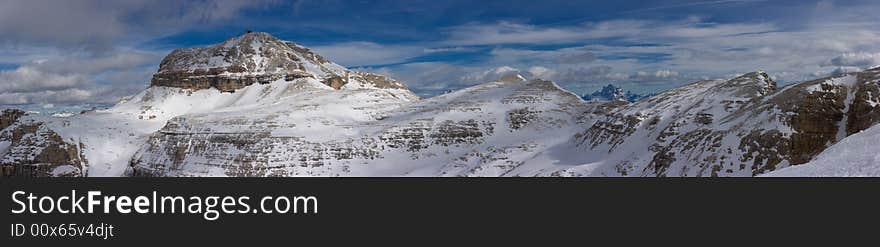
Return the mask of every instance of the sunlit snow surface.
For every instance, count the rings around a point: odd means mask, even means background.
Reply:
[[[306,80],[299,83],[276,82],[266,86],[248,87],[248,91],[278,94],[275,101],[256,100],[256,104],[238,104],[210,112],[188,114],[171,120],[160,132],[165,137],[152,140],[133,157],[141,164],[175,164],[174,152],[167,149],[180,141],[174,135],[191,135],[190,142],[197,143],[214,138],[231,138],[236,142],[249,142],[245,147],[210,141],[208,148],[186,154],[185,160],[177,162],[176,168],[162,173],[169,176],[226,176],[231,166],[250,166],[242,163],[258,164],[289,176],[524,176],[547,175],[560,170],[585,164],[571,138],[580,128],[575,117],[589,106],[575,95],[548,81],[530,81],[520,80],[491,82],[425,100],[419,100],[406,89],[375,89],[356,87],[331,90],[315,81]],[[437,137],[447,133],[443,126],[458,126],[463,123],[473,123],[479,134],[458,142],[451,138]],[[522,126],[510,126],[509,113],[514,110],[532,111],[534,119]],[[354,156],[341,159],[334,158],[325,150],[353,150]],[[234,160],[251,157],[257,160],[240,162]],[[409,133],[416,133],[417,139],[406,139]],[[240,135],[257,135],[262,137],[252,138]]]
[[[256,84],[231,93],[223,93],[215,89],[196,90],[162,87],[152,87],[106,110],[100,110],[78,115],[60,117],[56,116],[34,115],[26,117],[45,123],[65,140],[75,143],[84,143],[86,147],[84,153],[89,162],[88,176],[119,176],[123,175],[133,155],[145,143],[149,136],[159,130],[175,117],[185,115],[206,121],[216,119],[220,123],[240,118],[257,120],[264,119],[272,112],[285,112],[284,109],[302,109],[321,104],[321,111],[303,111],[280,118],[289,122],[306,121],[318,116],[329,119],[345,119],[337,121],[353,121],[366,118],[379,108],[395,108],[394,104],[416,100],[417,96],[405,90],[393,89],[380,90],[357,89],[336,91],[311,78],[307,78],[291,82],[279,81],[267,84]],[[332,138],[341,131],[330,129],[321,130],[316,128],[305,132],[314,134],[316,138]],[[369,97],[371,93],[382,93],[390,95],[385,99],[394,99],[388,102]],[[223,129],[224,124],[217,124],[212,131],[247,131],[240,129]],[[374,111],[365,110],[370,103]],[[228,126],[239,127],[244,126],[231,124]],[[352,87],[359,85],[355,82]],[[285,131],[279,131],[279,135]]]
[[[858,133],[854,134],[825,150],[809,163],[790,167],[769,173],[763,175],[770,177],[871,177],[880,176],[880,143],[880,126],[875,126]]]

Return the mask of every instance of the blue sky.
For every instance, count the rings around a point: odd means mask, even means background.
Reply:
[[[33,0],[0,0],[0,73],[0,104],[72,104],[112,102],[145,88],[163,56],[175,48],[213,44],[248,30],[264,31],[311,48],[345,66],[392,76],[407,83],[413,90],[425,96],[482,83],[507,73],[519,72],[530,77],[549,79],[581,95],[612,83],[638,93],[654,92],[702,79],[723,78],[761,69],[785,84],[847,71],[855,71],[880,65],[880,5],[874,1],[771,1],[747,0],[682,1],[354,1],[202,0],[198,1],[142,0],[118,1],[86,0],[55,1]]]

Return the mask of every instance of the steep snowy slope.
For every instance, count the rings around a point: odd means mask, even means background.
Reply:
[[[154,136],[133,159],[132,174],[142,176],[477,176],[533,175],[556,164],[547,158],[530,166],[530,162],[551,147],[573,144],[568,137],[578,126],[576,117],[587,110],[586,105],[575,95],[561,89],[551,82],[539,80],[527,81],[521,77],[509,77],[499,81],[485,84],[403,106],[389,106],[378,97],[370,98],[375,92],[340,91],[329,94],[300,93],[285,103],[257,110],[245,109],[220,113],[196,114],[176,118]],[[558,153],[554,159],[569,161],[573,153]],[[353,104],[361,111],[353,112],[348,108]]]
[[[875,126],[859,133],[854,134],[846,138],[822,152],[813,160],[805,164],[789,167],[762,175],[772,177],[863,177],[867,176],[874,177],[880,176],[880,146],[878,146],[878,140],[880,140],[880,126]]]
[[[784,167],[805,163],[827,147],[849,135],[880,122],[880,110],[876,106],[880,68],[857,73],[853,73],[800,83],[781,89],[763,72],[750,73],[731,80],[702,81],[663,93],[617,109],[602,117],[580,134],[581,144],[587,156],[600,157],[584,168],[571,168],[570,175],[633,176],[752,176]]]

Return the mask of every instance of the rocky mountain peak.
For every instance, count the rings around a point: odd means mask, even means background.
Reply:
[[[247,43],[256,42],[260,43],[279,42],[285,42],[279,39],[268,33],[264,32],[254,32],[248,31],[239,36],[227,39],[220,44],[229,47],[239,45],[242,43]]]
[[[598,90],[592,93],[583,95],[582,98],[588,101],[617,101],[634,102],[651,95],[645,95],[635,94],[629,91],[625,91],[621,88],[612,84],[609,84]]]
[[[224,92],[231,92],[256,83],[263,84],[280,80],[291,81],[303,78],[313,78],[330,87],[337,90],[350,83],[380,88],[391,88],[406,89],[405,85],[387,77],[361,72],[353,72],[296,43],[282,40],[263,32],[248,32],[240,36],[231,38],[213,45],[202,47],[177,49],[164,58],[157,73],[152,78],[151,85],[192,89],[196,90],[214,88]]]
[[[765,71],[756,71],[741,75],[735,78],[729,80],[720,85],[722,88],[735,90],[734,95],[742,97],[758,97],[770,94],[777,91],[778,87],[775,81]]]

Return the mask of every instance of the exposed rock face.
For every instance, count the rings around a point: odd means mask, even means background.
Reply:
[[[164,86],[198,90],[202,89],[215,88],[223,92],[231,92],[256,83],[264,84],[279,80],[292,81],[299,78],[315,78],[335,89],[339,89],[351,80],[350,76],[358,77],[364,81],[372,82],[376,86],[382,88],[405,88],[403,84],[382,76],[365,73],[354,73],[295,43],[278,39],[266,33],[258,32],[251,32],[209,47],[177,49],[164,58],[157,73],[152,77],[151,86]]]
[[[13,124],[9,126],[0,133],[0,167],[2,167],[2,175],[8,177],[43,177],[74,176],[84,176],[88,163],[80,151],[84,147],[66,142],[55,132],[38,122],[27,121]]]
[[[20,110],[14,109],[4,109],[0,114],[0,131],[1,131],[17,122],[19,118],[25,115],[25,112]]]
[[[877,140],[880,140],[880,125],[876,125],[848,137],[828,148],[813,159],[807,163],[782,169],[760,175],[763,176],[786,177],[880,177],[880,153],[877,152]]]
[[[880,84],[880,68],[858,73],[853,73],[801,83],[773,98],[771,102],[784,112],[791,116],[790,123],[795,132],[792,136],[791,145],[792,164],[800,164],[809,161],[828,146],[850,135],[863,130],[880,122],[880,110],[877,106],[880,99],[876,93]]]
[[[847,109],[846,135],[851,135],[869,128],[880,122],[880,109],[877,108],[880,106],[880,68],[857,74],[857,82],[855,88],[851,88],[852,91],[848,92],[848,97],[852,96],[852,102]]]
[[[750,73],[731,80],[703,81],[663,93],[634,104],[627,105],[611,111],[581,134],[581,146],[593,154],[605,154],[608,166],[599,173],[603,175],[650,176],[752,176],[792,165],[804,164],[830,145],[851,134],[878,123],[877,97],[878,69],[800,83],[781,89],[763,72]]]

